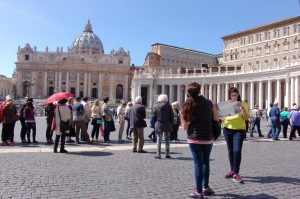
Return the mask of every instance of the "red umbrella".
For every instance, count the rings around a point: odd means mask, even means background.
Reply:
[[[66,99],[70,97],[73,97],[74,94],[70,92],[57,92],[59,93],[55,93],[51,96],[45,100],[45,104],[49,104],[62,99]]]

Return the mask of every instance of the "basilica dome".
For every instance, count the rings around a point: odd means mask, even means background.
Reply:
[[[91,26],[89,19],[82,34],[77,37],[73,42],[71,48],[72,51],[75,52],[79,52],[84,53],[88,52],[97,53],[103,54],[104,52],[103,46],[101,41],[97,35],[93,33],[92,28],[92,24]]]

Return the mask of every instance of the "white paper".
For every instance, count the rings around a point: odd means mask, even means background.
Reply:
[[[225,117],[235,115],[240,113],[241,111],[240,112],[239,102],[237,101],[233,101],[229,100],[227,101],[221,102],[217,104],[217,110],[220,117]]]

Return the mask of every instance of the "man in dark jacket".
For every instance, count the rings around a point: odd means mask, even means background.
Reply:
[[[272,127],[271,125],[272,131],[272,136],[273,140],[281,140],[278,138],[281,130],[280,117],[280,111],[278,107],[278,102],[275,102],[273,107],[271,109],[269,113],[269,117],[271,118]]]
[[[171,127],[173,120],[173,111],[168,99],[167,95],[163,94],[161,94],[158,98],[158,102],[155,104],[154,109],[154,116],[156,121],[155,125],[155,129],[157,136],[157,155],[154,157],[157,159],[161,159],[161,148],[162,136],[164,135],[165,140],[166,154],[166,158],[172,158],[169,154],[170,150],[170,146],[169,141],[170,143],[170,137]]]
[[[133,135],[133,142],[132,140],[133,146],[133,152],[144,153],[146,153],[147,152],[143,150],[144,142],[144,129],[147,125],[144,119],[146,118],[146,112],[145,108],[142,104],[142,99],[139,95],[135,100],[135,104],[129,109],[128,113],[130,120],[130,128],[132,129]]]
[[[53,142],[52,138],[53,132],[51,130],[52,123],[54,116],[55,105],[52,103],[48,104],[45,108],[45,113],[47,125],[46,132],[46,136],[47,144],[53,144]]]

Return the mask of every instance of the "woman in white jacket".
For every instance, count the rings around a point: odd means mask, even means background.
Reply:
[[[56,134],[54,146],[54,153],[57,153],[57,150],[60,138],[61,138],[61,142],[60,153],[68,153],[68,151],[64,149],[65,143],[66,134],[69,133],[69,130],[68,130],[64,132],[60,129],[60,121],[69,122],[71,121],[71,112],[67,105],[66,106],[67,100],[68,99],[63,99],[59,101],[56,108],[55,109],[55,131]]]

